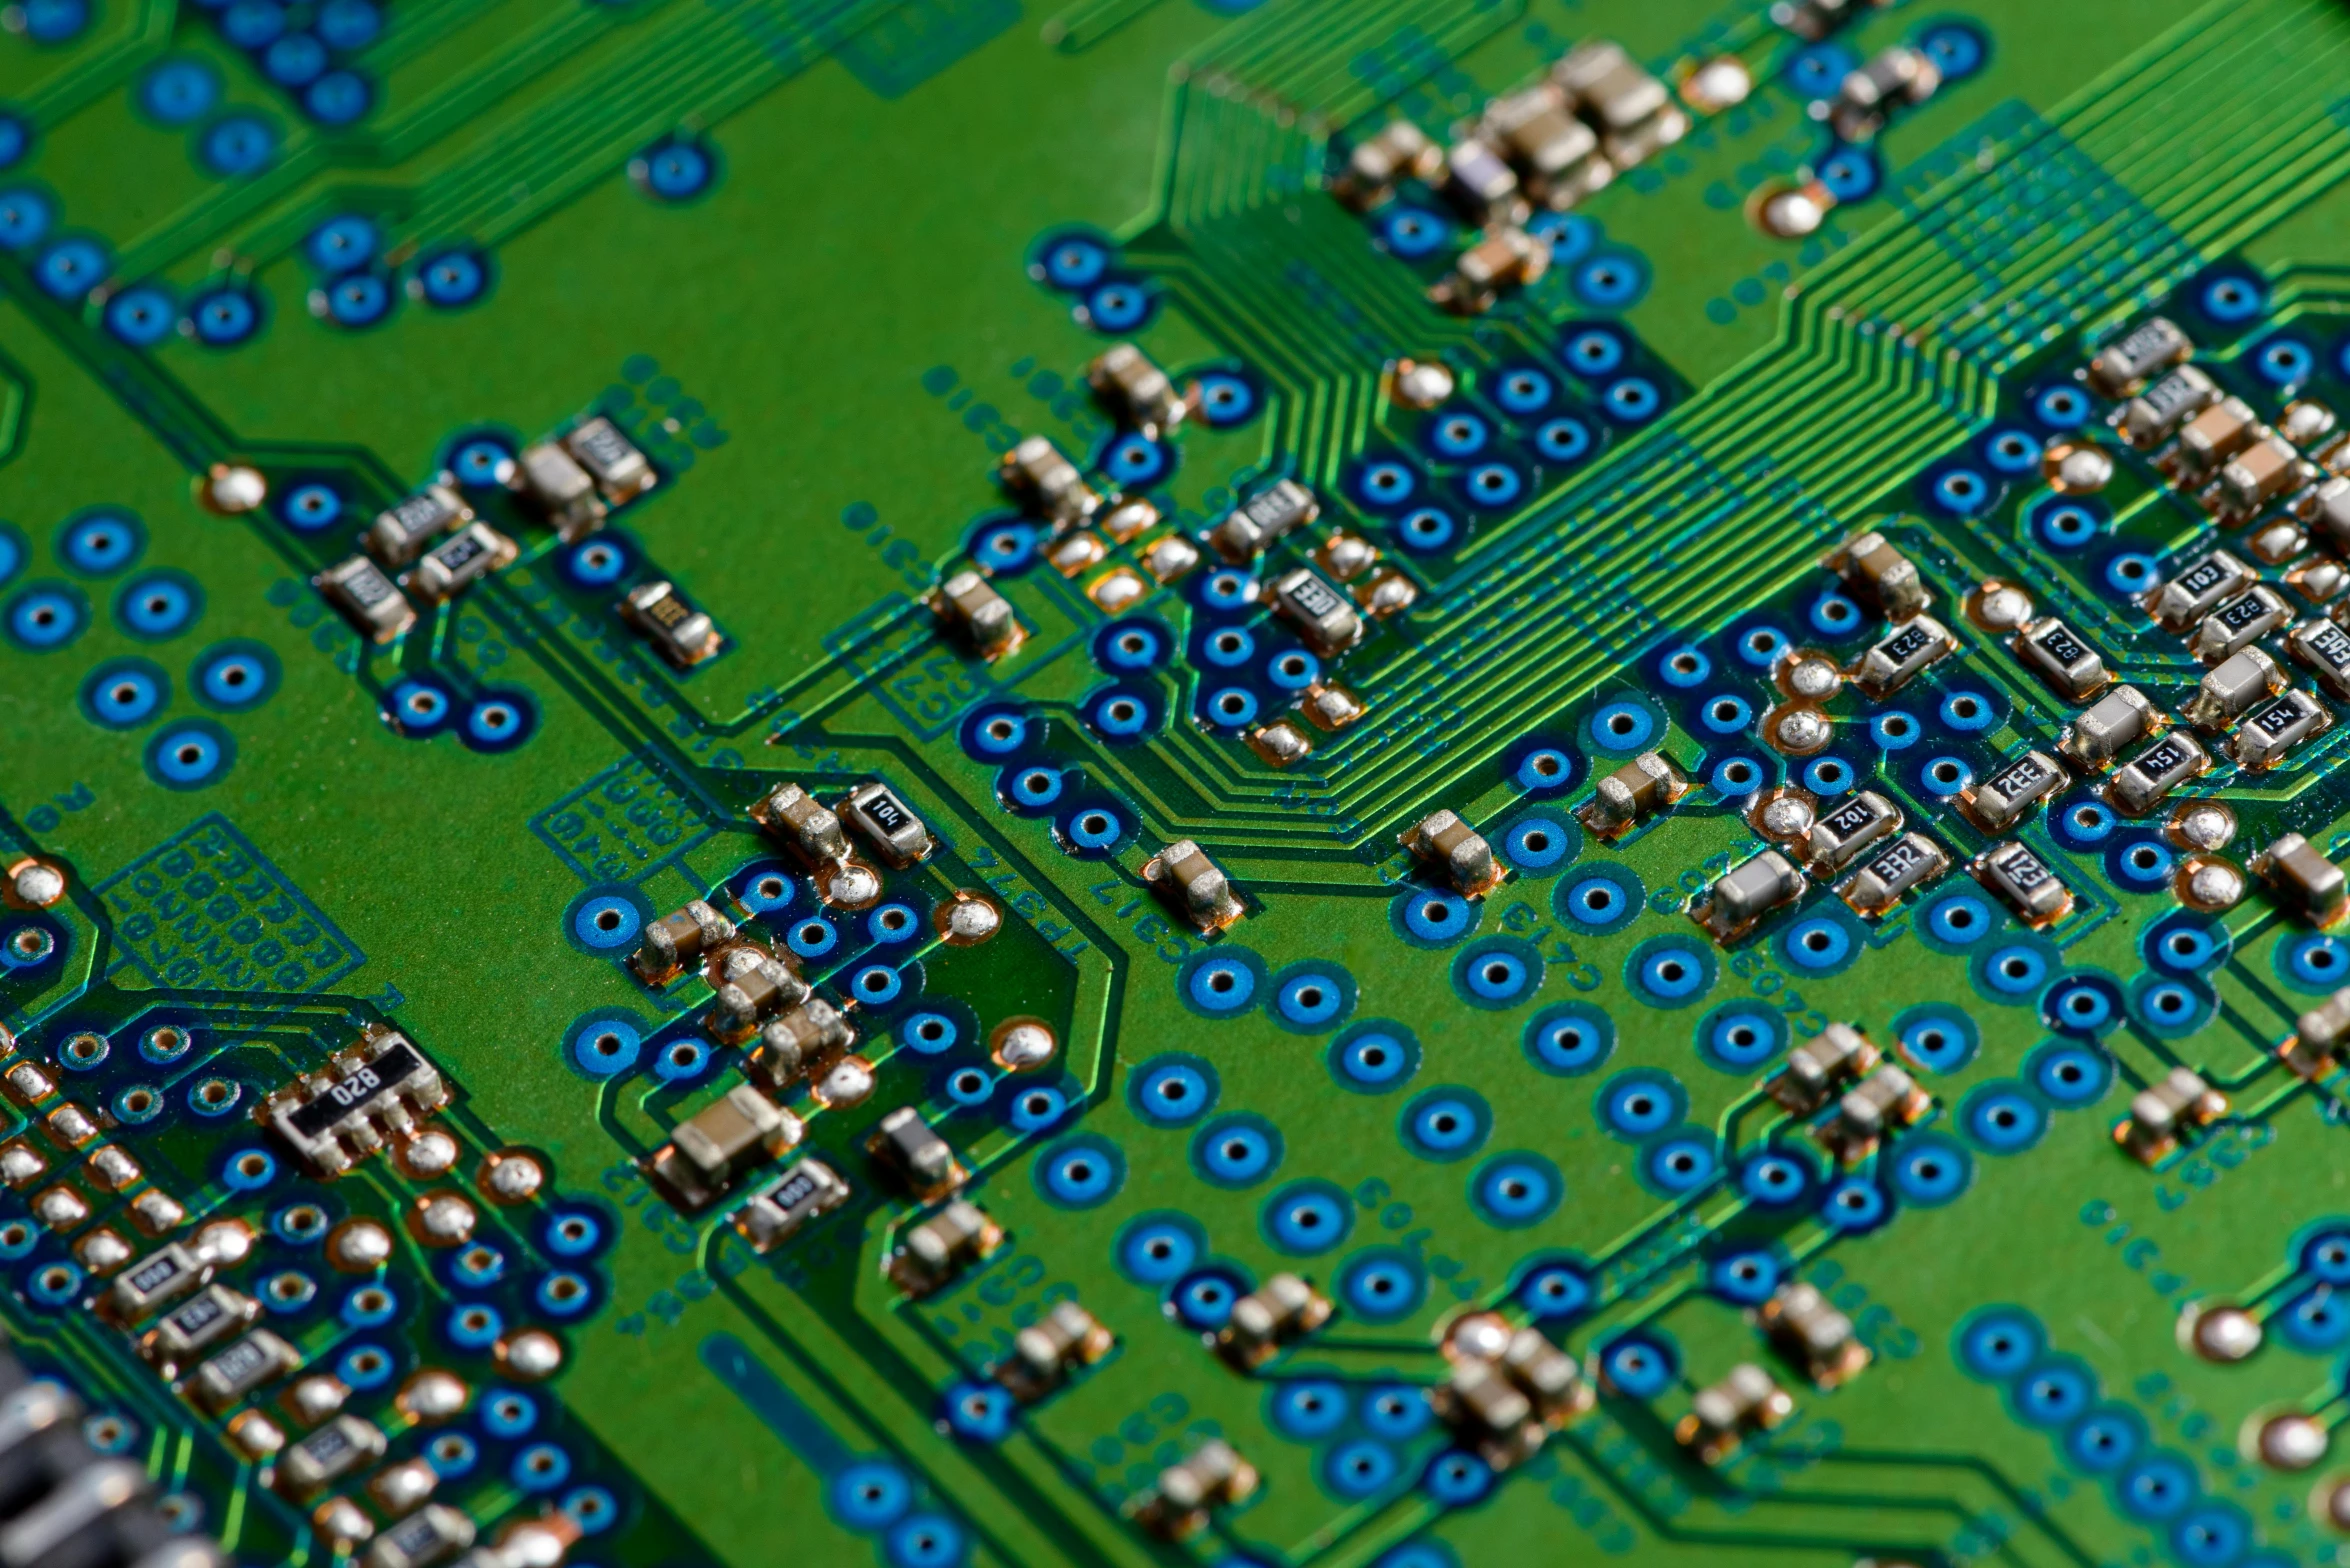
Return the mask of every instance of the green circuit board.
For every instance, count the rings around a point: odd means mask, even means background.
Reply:
[[[0,1568],[1049,1568],[1452,1568],[1621,1561],[1659,1568],[2261,1568],[2350,1561],[2350,1037],[2350,6],[2285,0],[10,0],[0,22]]]

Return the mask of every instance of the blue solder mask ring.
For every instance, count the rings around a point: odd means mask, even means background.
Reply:
[[[2266,291],[2256,279],[2231,274],[2212,279],[2203,289],[2199,301],[2202,312],[2223,325],[2239,325],[2259,315],[2266,302]]]
[[[271,1311],[283,1314],[298,1312],[308,1307],[317,1295],[316,1282],[307,1274],[297,1269],[284,1269],[270,1276],[262,1285],[259,1293],[264,1303]],[[346,1379],[356,1386],[365,1386],[357,1380]]]
[[[1552,1164],[1531,1154],[1506,1155],[1489,1163],[1473,1181],[1473,1200],[1485,1221],[1502,1228],[1519,1228],[1534,1224],[1555,1210],[1564,1185]]]
[[[1330,1070],[1344,1088],[1363,1094],[1382,1094],[1411,1079],[1418,1065],[1417,1045],[1397,1026],[1373,1025],[1340,1037],[1334,1042],[1329,1059]]]
[[[1985,441],[1982,448],[1986,461],[2000,473],[2010,475],[2029,474],[2041,464],[2042,444],[2026,431],[2009,428],[1994,432]]]
[[[1433,1421],[1434,1412],[1424,1391],[1408,1384],[1370,1390],[1361,1405],[1357,1418],[1374,1436],[1392,1441],[1404,1441],[1418,1435]]]
[[[1099,711],[1098,726],[1108,734],[1119,737],[1127,737],[1139,734],[1147,726],[1148,710],[1141,702],[1130,697],[1114,697],[1102,705]]]
[[[965,1066],[948,1075],[944,1084],[944,1091],[948,1098],[966,1110],[985,1105],[993,1093],[994,1081],[986,1071],[975,1066]]]
[[[132,1084],[119,1091],[112,1101],[110,1107],[117,1120],[128,1125],[142,1125],[155,1119],[164,1110],[164,1100],[160,1091],[153,1086],[145,1084]]]
[[[2048,1111],[2017,1084],[1986,1084],[1968,1096],[1961,1109],[1962,1121],[1971,1139],[1991,1153],[2002,1155],[2020,1152],[2037,1143],[2048,1127]]]
[[[750,880],[744,887],[740,899],[747,911],[755,915],[772,913],[787,907],[794,897],[795,889],[792,879],[780,871],[766,870]]]
[[[1240,1280],[1227,1269],[1212,1267],[1187,1276],[1179,1281],[1169,1295],[1168,1308],[1185,1326],[1204,1331],[1219,1329],[1228,1321],[1233,1303],[1244,1288]]]
[[[1423,1473],[1421,1484],[1438,1504],[1448,1507],[1465,1507],[1483,1498],[1494,1485],[1494,1472],[1482,1459],[1463,1450],[1449,1449],[1436,1455]]]
[[[1774,1292],[1783,1276],[1783,1267],[1770,1253],[1761,1251],[1742,1251],[1728,1254],[1716,1260],[1707,1272],[1707,1289],[1722,1299],[1741,1306],[1757,1306]]]
[[[1747,757],[1730,757],[1717,766],[1709,779],[1709,784],[1716,795],[1726,799],[1740,798],[1748,795],[1761,786],[1764,775],[1759,763]]]
[[[2077,387],[2061,384],[2045,388],[2035,395],[2032,402],[2033,415],[2042,424],[2056,431],[2069,431],[2079,428],[2086,423],[2093,408],[2087,394]]]
[[[1244,422],[1255,413],[1258,399],[1254,389],[1244,379],[1226,372],[1212,372],[1199,378],[1199,406],[1202,419],[1211,428],[1225,428]]]
[[[1309,1441],[1332,1435],[1347,1423],[1351,1412],[1344,1386],[1330,1379],[1310,1379],[1278,1385],[1267,1401],[1267,1418],[1282,1434],[1294,1440]]]
[[[1379,1249],[1352,1259],[1341,1274],[1338,1288],[1346,1306],[1355,1317],[1373,1323],[1395,1322],[1416,1310],[1426,1298],[1426,1276],[1423,1267],[1409,1255],[1395,1249]]]
[[[1804,970],[1823,971],[1835,968],[1850,955],[1853,940],[1843,926],[1831,917],[1822,916],[1803,922],[1790,930],[1782,943],[1782,950],[1789,962]]]
[[[1804,1196],[1810,1188],[1811,1177],[1807,1167],[1793,1157],[1782,1153],[1766,1153],[1749,1160],[1739,1173],[1740,1190],[1752,1201],[1766,1208],[1782,1207],[1793,1204]]]
[[[1366,1439],[1358,1439],[1331,1449],[1323,1468],[1324,1480],[1331,1490],[1348,1499],[1363,1499],[1373,1496],[1392,1482],[1398,1472],[1398,1463],[1392,1451],[1383,1444]]]
[[[1677,688],[1690,689],[1702,684],[1711,672],[1712,662],[1703,651],[1695,647],[1683,646],[1670,651],[1660,662],[1658,674],[1667,684]]]
[[[1654,736],[1657,722],[1647,709],[1635,701],[1624,699],[1604,705],[1593,717],[1591,723],[1592,737],[1600,748],[1613,752],[1631,751],[1647,744]]]
[[[1538,412],[1549,404],[1555,395],[1555,384],[1546,374],[1533,368],[1522,367],[1506,373],[1494,383],[1493,398],[1506,413],[1522,416]]]
[[[1300,650],[1291,650],[1275,657],[1268,666],[1268,679],[1279,689],[1291,691],[1304,691],[1319,678],[1320,671],[1318,663],[1312,655]]]
[[[105,1454],[118,1454],[127,1450],[138,1433],[133,1424],[121,1416],[110,1413],[102,1413],[91,1417],[84,1422],[82,1429],[83,1436],[93,1449]]]
[[[1532,875],[1539,875],[1559,869],[1574,851],[1575,841],[1563,823],[1537,816],[1522,820],[1508,829],[1503,838],[1503,853],[1514,868]]]
[[[1805,769],[1804,780],[1806,788],[1823,797],[1834,796],[1852,788],[1856,782],[1856,775],[1850,764],[1838,757],[1822,757],[1811,762]]]
[[[194,619],[201,599],[193,584],[173,573],[149,573],[128,583],[116,602],[116,616],[132,635],[148,641],[167,638],[185,630]]]
[[[267,1186],[275,1179],[278,1169],[276,1161],[264,1150],[252,1147],[232,1156],[223,1169],[222,1179],[232,1190],[242,1193],[257,1191]],[[324,1227],[324,1214],[314,1210],[319,1215],[316,1225],[299,1239],[307,1240]]]
[[[1435,421],[1429,429],[1429,443],[1439,456],[1451,459],[1464,459],[1480,453],[1490,441],[1491,429],[1485,420],[1471,411],[1455,409]]]
[[[1700,722],[1705,729],[1714,734],[1727,736],[1741,733],[1752,723],[1754,715],[1752,704],[1742,697],[1724,692],[1706,700],[1700,710]]]
[[[1049,1085],[1029,1089],[1014,1098],[1004,1118],[1016,1130],[1022,1132],[1037,1132],[1047,1130],[1057,1122],[1068,1108],[1068,1097],[1059,1089]]]
[[[2113,1059],[2096,1044],[2074,1042],[2036,1052],[2025,1064],[2033,1086],[2052,1104],[2063,1109],[2079,1109],[2097,1101],[2110,1086],[2114,1073]]]
[[[1433,254],[1450,238],[1450,225],[1433,215],[1414,208],[1402,208],[1391,213],[1381,224],[1381,239],[1388,249],[1402,260],[1417,260]]]
[[[618,1519],[618,1505],[610,1492],[600,1487],[588,1486],[576,1488],[566,1494],[559,1505],[562,1512],[585,1534],[598,1534],[611,1526]]]
[[[59,1048],[59,1063],[71,1071],[88,1071],[102,1064],[111,1052],[106,1036],[86,1031],[70,1036]]]
[[[83,1277],[79,1268],[69,1263],[58,1262],[51,1264],[33,1274],[28,1289],[38,1303],[47,1306],[61,1306],[72,1300],[80,1288]]]
[[[2047,976],[2047,960],[2036,950],[2030,947],[2017,946],[2000,949],[1990,955],[1984,970],[1985,982],[1994,990],[2008,996],[2020,996],[2036,991]]]
[[[1955,1073],[1971,1062],[1978,1047],[1979,1034],[1970,1020],[1959,1010],[1938,1003],[1915,1009],[1897,1021],[1898,1037],[1903,1055],[1919,1068],[1941,1074]]]
[[[1972,781],[1972,770],[1962,761],[1956,758],[1945,756],[1929,760],[1922,772],[1923,782],[1930,793],[1946,798],[1956,795]]]

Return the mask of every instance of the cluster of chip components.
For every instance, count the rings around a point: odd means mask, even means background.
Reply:
[[[417,620],[413,599],[436,605],[517,559],[519,545],[480,517],[447,474],[379,512],[360,536],[362,551],[318,573],[313,584],[371,641],[388,644],[404,634]],[[655,488],[659,477],[642,451],[610,419],[595,415],[554,440],[531,446],[500,476],[521,502],[569,543],[602,526],[610,511]],[[717,635],[705,616],[697,627],[671,587],[666,619],[658,595],[640,607],[624,600],[623,614],[645,630],[675,663],[692,664],[716,651]]]
[[[97,1318],[128,1336],[134,1353],[196,1408],[221,1421],[220,1437],[272,1490],[302,1510],[321,1541],[362,1568],[432,1568],[472,1549],[462,1568],[510,1568],[525,1557],[553,1561],[578,1533],[567,1521],[518,1514],[492,1545],[475,1547],[477,1526],[466,1511],[432,1500],[442,1476],[423,1458],[389,1461],[390,1438],[378,1419],[422,1425],[460,1414],[471,1396],[465,1381],[445,1370],[418,1367],[403,1383],[387,1415],[372,1420],[344,1409],[354,1390],[339,1374],[307,1367],[305,1352],[263,1322],[263,1303],[222,1275],[253,1258],[257,1232],[241,1218],[217,1217],[113,1270],[94,1300]],[[355,1046],[267,1100],[256,1114],[319,1177],[337,1176],[390,1135],[401,1139],[403,1169],[411,1176],[431,1167],[426,1147],[437,1138],[451,1161],[457,1148],[444,1132],[417,1130],[414,1119],[447,1101],[437,1075],[405,1037],[377,1025]],[[343,1272],[369,1274],[393,1256],[393,1235],[377,1221],[354,1216],[328,1234],[327,1259]],[[543,1380],[563,1365],[563,1346],[543,1329],[501,1332],[494,1351],[509,1376]],[[452,1247],[472,1233],[472,1210],[465,1200],[445,1193],[424,1196],[411,1211],[410,1229],[425,1246]],[[481,1191],[497,1203],[521,1202],[536,1191],[544,1170],[531,1159],[493,1156],[483,1167]],[[497,1183],[500,1166],[537,1172],[518,1183]],[[155,1559],[156,1566],[212,1564],[213,1556]],[[279,1384],[275,1405],[246,1403]],[[435,1222],[455,1206],[454,1225]]]
[[[749,1047],[743,1082],[674,1128],[670,1140],[646,1161],[647,1174],[681,1207],[693,1212],[713,1204],[750,1170],[795,1148],[805,1135],[802,1120],[774,1098],[817,1076],[845,1102],[871,1092],[871,1065],[848,1054],[857,1037],[849,1009],[816,994],[793,954],[745,932],[707,900],[695,899],[646,926],[628,965],[643,983],[658,990],[695,971],[712,990],[704,1023],[721,1043]],[[794,782],[775,783],[750,809],[750,817],[810,871],[820,899],[839,909],[865,909],[880,901],[881,874],[850,850],[851,828],[886,864],[903,869],[928,858],[938,846],[927,824],[884,782],[871,779],[848,790],[835,810]],[[826,1167],[803,1163],[797,1187],[771,1186],[737,1225],[763,1251],[846,1197],[846,1190]],[[950,942],[976,939],[955,923],[983,912],[992,932],[996,910],[983,900],[957,899],[941,910],[941,935]]]
[[[2268,425],[2241,399],[2228,394],[2190,361],[2195,346],[2185,332],[2165,317],[2153,316],[2139,322],[2104,345],[2088,364],[2087,379],[2096,390],[2119,401],[2111,422],[2126,444],[2150,454],[2160,471],[2224,525],[2242,524],[2270,505],[2283,504],[2308,521],[2317,513],[2319,480],[2350,470],[2350,438],[2336,434],[2334,414],[2315,403],[2292,403],[2279,426]]]
[[[2062,701],[2076,707],[2052,753],[2030,748],[1960,789],[1956,802],[1968,823],[1989,835],[2011,834],[2078,775],[2097,786],[2120,814],[2141,819],[2163,808],[2175,793],[2226,759],[2248,773],[2275,768],[2334,725],[2334,714],[2312,694],[2292,688],[2284,665],[2259,639],[2280,633],[2285,652],[2327,694],[2350,700],[2350,632],[2323,614],[2294,623],[2285,599],[2232,553],[2213,549],[2143,595],[2144,610],[2209,665],[2196,691],[2173,717],[2134,685],[2116,682],[2102,653],[2062,618],[2034,614],[2028,596],[2006,583],[1986,582],[1968,599],[1968,615],[1989,630],[2006,629],[2008,649]],[[1926,614],[1932,599],[1915,567],[1880,531],[1851,538],[1825,560],[1852,595],[1894,623],[1847,672],[1868,696],[1881,700],[1958,647],[1956,637]],[[1695,902],[1694,912],[1722,941],[1736,940],[1768,913],[1801,896],[1800,869],[1833,873],[1803,842],[1815,823],[1806,801],[1752,813],[1758,830],[1783,846],[1735,869]],[[2074,897],[2042,854],[2011,837],[1974,856],[1967,868],[2032,926],[2063,919]],[[1913,831],[1896,838],[1838,889],[1857,913],[1880,914],[1948,869],[1951,857],[1928,837]],[[2334,908],[2329,881],[2305,853],[2258,859],[2289,904],[2306,913]],[[1878,815],[1850,802],[1838,812],[1871,821]],[[2242,887],[2233,869],[2208,888]],[[2158,347],[2178,341],[2161,331],[2151,338]]]
[[[1003,487],[1044,530],[1043,558],[1066,579],[1085,578],[1084,593],[1106,614],[1117,615],[1199,567],[1204,557],[1198,542],[1173,525],[1154,502],[1140,494],[1120,495],[1088,474],[1050,437],[1032,435],[1016,444],[1002,459],[997,474]],[[1197,384],[1180,384],[1134,343],[1116,343],[1088,367],[1087,381],[1099,404],[1120,426],[1154,441],[1168,440],[1190,419],[1198,397]],[[981,566],[950,572],[929,601],[957,638],[982,657],[994,661],[1018,650],[1027,630]]]
[[[1086,586],[1087,595],[1106,613],[1118,614],[1201,564],[1204,546],[1235,564],[1250,565],[1323,513],[1314,491],[1293,479],[1277,478],[1260,485],[1197,537],[1157,530],[1162,514],[1147,498],[1105,495],[1048,436],[1022,440],[1001,460],[999,476],[1005,488],[1049,530],[1045,558],[1066,576],[1078,578],[1109,561],[1113,550],[1124,550],[1135,564],[1112,564]],[[1322,658],[1339,656],[1362,640],[1371,622],[1415,603],[1419,588],[1406,573],[1376,566],[1381,552],[1356,535],[1326,537],[1309,563],[1271,572],[1257,588],[1258,597]],[[1197,389],[1178,390],[1173,380],[1132,343],[1115,345],[1092,363],[1087,377],[1099,400],[1127,427],[1159,439],[1179,427],[1189,412]],[[1017,612],[979,566],[950,572],[931,596],[930,605],[968,648],[990,661],[1015,653],[1028,633]],[[1319,729],[1338,730],[1361,716],[1361,703],[1334,682],[1315,685],[1299,697],[1298,712]],[[1251,729],[1246,740],[1269,763],[1284,768],[1311,753],[1311,741],[1297,725],[1283,718]]]
[[[1564,211],[1682,139],[1690,120],[1667,86],[1611,41],[1584,41],[1554,63],[1541,80],[1488,101],[1479,117],[1443,147],[1410,120],[1394,120],[1356,141],[1332,186],[1342,200],[1361,212],[1383,205],[1406,180],[1439,190],[1481,232],[1460,255],[1452,273],[1430,290],[1432,300],[1460,314],[1482,314],[1507,293],[1540,279],[1551,263],[1550,245],[1523,227],[1535,208]]]

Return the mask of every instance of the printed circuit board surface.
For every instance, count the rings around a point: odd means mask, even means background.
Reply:
[[[1448,1568],[1621,1561],[1667,1568],[2252,1568],[2349,1563],[2350,960],[2350,6],[2304,0],[13,0],[0,32],[0,1568],[1144,1568]]]

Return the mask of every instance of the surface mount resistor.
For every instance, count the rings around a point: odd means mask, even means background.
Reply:
[[[1266,591],[1275,612],[1289,622],[1313,651],[1326,658],[1342,653],[1362,640],[1365,629],[1361,615],[1350,601],[1310,567],[1298,567],[1274,579]]]
[[[2185,1133],[2215,1121],[2228,1110],[2228,1099],[2198,1074],[2180,1066],[2132,1098],[2126,1118],[2115,1127],[2115,1137],[2125,1150],[2146,1164],[2156,1164],[2176,1147]]]
[[[1027,634],[1010,604],[978,570],[967,569],[947,576],[931,600],[934,610],[960,634],[976,653],[991,661],[1017,650]]]
[[[1193,841],[1186,839],[1170,844],[1144,864],[1142,877],[1202,933],[1221,930],[1243,917],[1245,908],[1224,872]]]
[[[322,1071],[304,1076],[271,1094],[261,1105],[259,1117],[316,1176],[337,1176],[393,1138],[410,1133],[423,1119],[449,1103],[449,1091],[440,1073],[404,1034],[381,1024],[368,1027],[357,1043],[335,1054]]]
[[[2201,776],[2212,764],[2208,753],[2190,734],[2175,730],[2150,743],[2115,772],[2107,786],[2108,797],[2123,814],[2135,817],[2147,815],[2179,786]]]
[[[1611,839],[1620,837],[1640,821],[1675,804],[1688,790],[1688,783],[1668,759],[1653,750],[1636,756],[1595,783],[1593,798],[1578,811],[1580,821],[1595,834]]]
[[[687,1213],[704,1209],[721,1197],[742,1173],[797,1146],[804,1133],[799,1117],[777,1105],[750,1085],[740,1085],[672,1129],[671,1139],[646,1162],[648,1173],[671,1201]]]
[[[688,669],[716,655],[723,641],[710,615],[694,606],[671,582],[655,580],[632,589],[619,600],[622,617],[645,636],[671,665]]]
[[[1085,480],[1079,468],[1046,436],[1030,436],[1019,442],[1001,461],[1000,472],[1005,488],[1028,504],[1033,511],[1058,529],[1076,526],[1092,516],[1102,504],[1102,498]]]
[[[1828,557],[1825,564],[1842,578],[1847,588],[1861,603],[1889,620],[1904,620],[1929,608],[1933,600],[1914,562],[1878,531],[1872,530],[1853,536]]]
[[[1863,653],[1849,673],[1869,697],[1881,700],[1897,691],[1918,674],[1956,649],[1956,642],[1946,628],[1928,616],[1919,614],[1897,627]]]
[[[1978,879],[2012,908],[2025,924],[2039,929],[2062,919],[2073,908],[2073,896],[2057,872],[2028,846],[2019,841],[2008,841],[1991,847],[1975,858],[1970,868]]]
[[[512,563],[519,553],[515,542],[478,520],[466,526],[423,555],[404,579],[409,589],[428,603],[445,602],[474,582]]]
[[[1875,1067],[1882,1057],[1876,1046],[1854,1026],[1832,1021],[1823,1031],[1791,1050],[1785,1066],[1766,1083],[1767,1093],[1785,1109],[1795,1116],[1809,1116],[1825,1106],[1844,1087]]]
[[[1314,521],[1320,515],[1320,503],[1311,490],[1296,481],[1282,478],[1249,496],[1208,532],[1207,539],[1226,559],[1245,565],[1291,532]]]
[[[1869,858],[1837,890],[1854,912],[1872,917],[1890,911],[1910,892],[1939,878],[1949,869],[1949,857],[1935,842],[1917,831],[1903,834]]]
[[[1506,871],[1498,862],[1489,843],[1451,810],[1439,810],[1406,830],[1399,840],[1414,857],[1438,871],[1455,891],[1468,898],[1480,898],[1505,879]]]
[[[2268,881],[2280,904],[2310,924],[2322,927],[2339,922],[2350,907],[2344,872],[2302,834],[2287,831],[2250,859],[2249,870]]]
[[[1761,1367],[1748,1362],[1734,1367],[1721,1381],[1700,1389],[1693,1399],[1691,1411],[1675,1426],[1675,1438],[1707,1465],[1719,1465],[1733,1455],[1748,1437],[1769,1431],[1786,1421],[1794,1412],[1793,1400]]]
[[[1074,1300],[1061,1300],[1048,1309],[1043,1317],[1014,1334],[1012,1352],[994,1368],[995,1379],[1023,1403],[1033,1403],[1054,1391],[1078,1371],[1104,1360],[1116,1346],[1115,1336],[1087,1309]]]
[[[1820,1389],[1832,1389],[1858,1374],[1872,1360],[1869,1348],[1859,1340],[1852,1319],[1832,1305],[1818,1287],[1805,1281],[1789,1281],[1779,1286],[1756,1312],[1757,1321],[1774,1344]]]
[[[872,844],[884,860],[897,869],[910,867],[929,857],[937,845],[929,829],[897,793],[877,779],[856,786],[842,801],[839,816]]]
[[[322,571],[312,580],[317,589],[364,635],[377,644],[391,643],[413,626],[417,617],[411,604],[396,585],[373,560],[357,554]]]
[[[387,567],[396,569],[411,565],[439,536],[473,521],[476,514],[455,489],[437,483],[407,497],[379,513],[362,537],[362,544],[375,559]]]
[[[2088,363],[2088,377],[2095,387],[2109,397],[2120,398],[2132,394],[2151,377],[2186,360],[2194,352],[2194,344],[2181,329],[2165,317],[2153,316],[2141,321],[2107,343]]]
[[[554,527],[559,537],[569,543],[601,527],[609,510],[592,477],[562,443],[549,441],[525,447],[517,457],[510,484],[526,504]]]
[[[1807,886],[1802,872],[1779,851],[1766,849],[1717,878],[1690,906],[1691,916],[1720,942],[1736,941],[1771,911],[1794,902]]]
[[[1131,1506],[1136,1518],[1153,1532],[1171,1540],[1185,1540],[1206,1525],[1211,1510],[1238,1505],[1254,1495],[1260,1484],[1259,1472],[1225,1440],[1211,1437],[1189,1456],[1161,1471],[1155,1484]]]
[[[755,1251],[765,1253],[784,1243],[815,1219],[841,1206],[851,1195],[847,1182],[825,1163],[810,1156],[797,1161],[784,1174],[752,1194],[733,1219],[735,1229]]]
[[[1174,430],[1188,414],[1188,404],[1169,376],[1133,343],[1120,343],[1103,352],[1088,368],[1088,381],[1097,398],[1119,419],[1147,437],[1158,438]]]
[[[1254,1369],[1297,1340],[1316,1331],[1332,1317],[1332,1303],[1302,1276],[1286,1272],[1274,1275],[1262,1285],[1238,1299],[1224,1328],[1217,1333],[1217,1347],[1227,1359],[1243,1369]]]
[[[648,458],[612,419],[597,415],[574,427],[561,438],[564,449],[590,474],[604,500],[613,507],[621,507],[656,487],[659,477]]]
[[[910,1296],[925,1296],[940,1288],[1001,1247],[1005,1232],[974,1203],[957,1198],[931,1217],[906,1229],[901,1247],[893,1254],[887,1267],[892,1280]]]
[[[2003,833],[2064,785],[2066,775],[2059,762],[2043,753],[2034,750],[2007,763],[1959,792],[1958,803],[1969,819],[1986,832]]]

